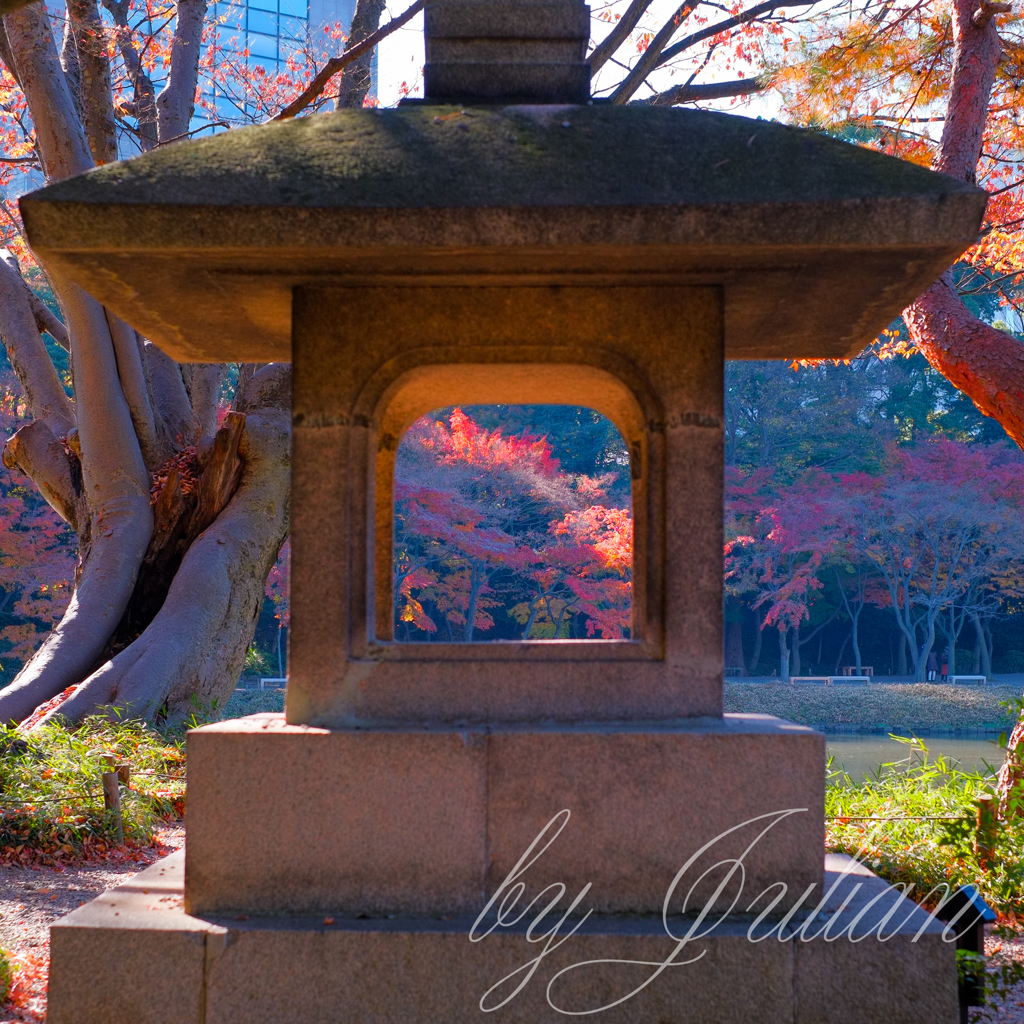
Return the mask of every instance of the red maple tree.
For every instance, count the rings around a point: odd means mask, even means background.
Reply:
[[[1024,483],[1021,454],[1002,445],[970,444],[940,438],[910,449],[890,447],[880,473],[829,473],[813,468],[795,481],[776,481],[764,468],[744,477],[732,470],[727,486],[725,564],[727,592],[747,598],[753,607],[766,609],[759,628],[774,627],[780,635],[780,675],[786,677],[799,644],[801,623],[808,621],[816,594],[835,579],[839,595],[834,611],[847,610],[855,647],[857,618],[866,602],[890,611],[909,649],[917,677],[921,680],[939,629],[951,647],[968,620],[981,632],[980,619],[1006,600],[1024,594],[1024,577],[1019,569],[1024,555]]]
[[[396,624],[405,639],[437,637],[472,641],[481,633],[526,639],[565,638],[577,632],[590,637],[618,638],[629,637],[632,563],[632,522],[630,509],[601,505],[616,474],[572,474],[562,471],[546,437],[484,429],[458,407],[443,420],[424,417],[412,426],[400,446],[396,473],[395,566]]]

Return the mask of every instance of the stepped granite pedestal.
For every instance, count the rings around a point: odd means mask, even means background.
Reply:
[[[170,858],[53,926],[50,1024],[202,1024],[288,1020],[372,1024],[477,1020],[485,1008],[502,1020],[539,1024],[619,1001],[601,1019],[657,1024],[951,1022],[957,1019],[954,948],[925,917],[858,866],[848,878],[823,852],[824,737],[765,715],[722,715],[722,415],[724,359],[850,356],[873,338],[975,238],[986,197],[970,185],[806,131],[717,113],[587,104],[580,84],[585,8],[573,3],[438,2],[428,18],[428,103],[391,110],[349,110],[179,143],[44,189],[21,201],[30,241],[52,274],[83,287],[180,361],[293,361],[292,623],[286,713],[212,725],[190,733],[186,856]],[[630,451],[635,539],[630,640],[399,644],[393,636],[392,547],[394,456],[403,431],[420,415],[451,404],[552,403],[593,407],[616,423]],[[831,921],[831,937],[854,922],[855,937],[882,922],[890,940],[810,937]],[[538,942],[590,883],[555,939]],[[681,947],[673,935],[715,926]],[[559,893],[558,910],[527,927]],[[536,973],[509,997],[539,954]]]

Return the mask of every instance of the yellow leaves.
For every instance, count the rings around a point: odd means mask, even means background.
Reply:
[[[883,331],[881,335],[892,335],[891,338],[880,338],[876,340],[874,352],[881,359],[885,360],[897,357],[909,357],[917,352],[917,347],[911,341],[899,338],[896,332]]]

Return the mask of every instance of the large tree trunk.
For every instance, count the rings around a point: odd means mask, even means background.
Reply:
[[[781,681],[788,681],[790,678],[790,650],[788,644],[788,629],[781,626],[778,630],[780,654],[780,668],[779,672]]]
[[[247,409],[238,437],[237,456],[241,465],[240,481],[226,505],[189,545],[164,592],[166,598],[140,635],[97,669],[41,721],[59,715],[75,720],[111,704],[134,716],[184,719],[193,709],[195,699],[205,706],[224,701],[234,688],[252,638],[263,602],[265,581],[279,551],[286,528],[290,480],[290,374],[287,366],[270,366],[256,376],[238,404]],[[269,407],[257,393],[262,377],[275,379],[279,401]],[[213,457],[201,479],[201,484],[220,474],[232,452],[219,462]],[[232,439],[230,426],[217,436],[226,443]],[[251,409],[245,399],[254,399],[259,408]],[[202,512],[201,499],[191,515]],[[174,486],[169,477],[164,494]],[[176,527],[187,516],[176,518]]]
[[[749,664],[747,674],[753,675],[757,674],[760,662],[762,650],[764,634],[762,618],[757,609],[753,609],[755,633],[755,638],[754,647]]]
[[[112,705],[149,718],[184,717],[195,704],[223,702],[236,684],[262,606],[264,582],[287,532],[290,397],[289,366],[248,367],[241,375],[233,412],[219,432],[215,426],[224,366],[179,366],[77,287],[52,276],[50,282],[64,315],[63,323],[33,297],[10,257],[0,259],[0,331],[34,419],[6,442],[3,462],[28,474],[50,504],[79,535],[79,563],[73,598],[61,621],[9,687],[0,691],[0,722],[21,722],[43,704],[72,721]],[[4,18],[4,58],[24,90],[36,131],[36,150],[48,181],[59,180],[115,157],[108,49],[93,0],[70,0],[61,61],[45,7],[38,3]],[[140,97],[149,97],[140,142],[144,148],[183,137],[192,119],[205,0],[179,0],[168,82],[157,98],[144,72],[120,1],[108,0],[119,30],[116,41]],[[70,349],[75,399],[69,401],[42,342],[43,329]]]
[[[336,109],[362,107],[372,84],[372,67],[373,51],[364,54],[348,65],[343,71],[335,105]],[[382,13],[386,5],[384,0],[357,0],[345,50],[349,50],[377,31]]]

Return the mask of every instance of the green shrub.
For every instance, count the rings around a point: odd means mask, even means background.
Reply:
[[[995,791],[995,776],[985,772],[962,772],[944,757],[931,761],[926,743],[919,739],[908,740],[892,737],[910,745],[915,757],[909,766],[886,765],[872,778],[856,786],[846,773],[833,771],[830,760],[826,802],[826,847],[831,851],[851,854],[889,881],[914,883],[913,898],[920,900],[936,886],[946,882],[954,889],[965,884],[974,884],[988,903],[1003,916],[1024,914],[1024,819],[998,822],[993,853],[983,867],[975,849],[976,800]]]
[[[993,670],[1000,673],[1020,673],[1024,672],[1024,652],[1017,650],[1009,650],[994,658]]]
[[[124,837],[129,845],[149,845],[158,818],[183,812],[185,784],[184,737],[164,734],[140,721],[114,722],[95,716],[74,729],[55,723],[21,734],[13,729],[0,729],[0,862],[55,864],[88,853],[103,853],[118,844],[116,815],[104,809],[102,773],[109,770],[106,756],[130,767],[131,785],[121,789],[121,813]]]
[[[14,972],[14,968],[5,950],[0,947],[0,1006],[2,1006],[8,997],[13,982]]]

